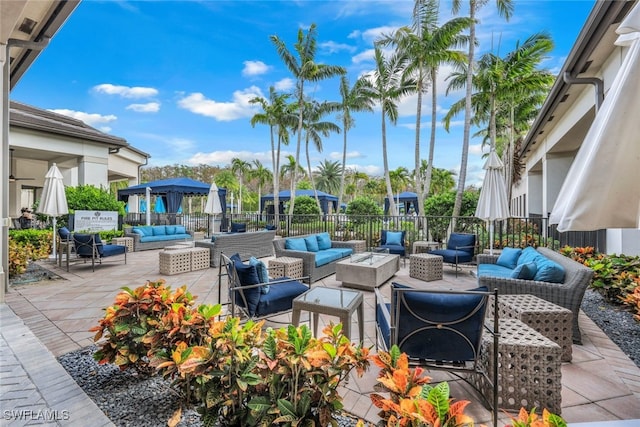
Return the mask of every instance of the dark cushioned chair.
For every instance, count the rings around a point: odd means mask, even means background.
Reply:
[[[400,231],[382,230],[381,234],[380,245],[377,249],[387,249],[390,254],[396,254],[404,257],[406,253],[405,244],[405,239],[406,231]],[[399,237],[396,233],[400,233]],[[388,233],[392,233],[391,235]]]
[[[258,277],[258,271],[254,265],[243,263],[237,253],[229,257],[221,253],[221,270],[225,269],[229,287],[229,299],[231,303],[231,314],[235,316],[237,307],[247,317],[256,319],[269,317],[292,310],[292,300],[307,291],[310,287],[297,280],[286,277],[271,279],[267,282],[261,282]],[[268,283],[268,290],[265,294],[263,289]]]
[[[486,288],[479,288],[467,291],[427,290],[413,288],[393,282],[391,289],[391,302],[386,304],[379,289],[375,289],[376,303],[376,346],[381,346],[386,350],[395,345],[408,356],[412,365],[432,369],[443,370],[457,374],[464,373],[484,376],[493,386],[493,396],[482,396],[488,405],[493,408],[494,424],[497,419],[497,382],[492,380],[497,376],[497,351],[493,352],[494,360],[493,364],[494,372],[487,373],[481,359],[482,338],[483,332],[490,333],[492,345],[497,347],[498,339],[498,327],[497,308],[491,322],[485,322],[485,315],[490,295],[497,299],[497,292],[488,292]],[[460,377],[466,379],[469,375]]]
[[[459,269],[459,264],[472,262],[475,251],[476,235],[464,233],[452,233],[449,238],[446,249],[438,249],[428,252],[433,255],[439,255],[443,257],[443,262],[454,265],[456,270],[456,277]]]
[[[103,257],[104,258],[117,255],[124,255],[124,261],[126,265],[126,261],[127,248],[123,245],[103,244],[100,238],[99,234],[87,234],[75,233],[73,235],[73,239],[76,255],[80,258],[84,259],[85,263],[88,259],[91,259],[93,272],[95,269],[95,265],[96,259],[101,265]]]
[[[233,233],[237,233],[246,232],[247,230],[247,224],[245,223],[236,223],[232,222],[231,224],[231,228],[230,232]]]

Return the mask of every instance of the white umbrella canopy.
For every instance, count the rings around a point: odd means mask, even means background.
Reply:
[[[213,215],[213,219],[215,222],[215,217],[222,212],[222,208],[216,183],[212,182],[207,198],[204,210],[205,213]],[[215,231],[214,228],[216,227],[210,227],[211,230]]]
[[[46,174],[40,203],[37,212],[53,217],[53,256],[56,260],[56,221],[58,216],[68,214],[68,208],[62,174],[55,163],[54,163]]]
[[[550,216],[550,224],[558,224],[558,231],[585,231],[609,228],[640,228],[640,116],[640,30],[640,9],[637,4],[617,29],[619,37],[615,44],[631,46],[571,166]]]
[[[493,254],[494,236],[494,221],[508,218],[510,215],[505,180],[502,172],[503,164],[493,149],[492,149],[486,162],[483,167],[486,171],[477,206],[475,216],[489,222],[490,239],[490,253]]]

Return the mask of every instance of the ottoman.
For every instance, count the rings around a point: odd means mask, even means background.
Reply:
[[[438,255],[433,255],[426,253],[410,254],[410,277],[411,277],[426,281],[440,280],[443,276],[443,258]]]

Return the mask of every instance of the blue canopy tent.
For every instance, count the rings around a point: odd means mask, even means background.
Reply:
[[[118,190],[118,199],[127,203],[129,195],[145,195],[147,187],[151,189],[149,194],[161,197],[167,213],[174,215],[180,211],[183,196],[196,195],[207,195],[209,192],[210,184],[197,181],[190,178],[183,177],[179,178],[172,178],[144,183]],[[226,189],[219,188],[218,194],[224,211],[226,208]]]
[[[329,210],[329,203],[331,203],[333,208],[333,212],[337,212],[338,197],[321,191],[317,191],[318,198],[320,202],[321,208],[323,213],[327,214]],[[283,203],[290,200],[291,196],[291,192],[288,190],[279,191],[279,202],[281,206],[281,212]],[[262,212],[269,201],[273,202],[274,198],[274,194],[268,194],[260,198],[260,211]],[[316,198],[313,190],[296,190],[295,197],[304,196],[308,196],[312,198]]]
[[[404,192],[394,195],[393,203],[399,203],[404,204],[405,209],[405,213],[408,213],[412,205],[416,213],[416,214],[420,214],[421,210],[418,205],[418,198],[416,193],[412,192]],[[388,197],[385,197],[384,205],[384,209],[385,215],[388,215],[390,206],[390,201],[389,203]]]

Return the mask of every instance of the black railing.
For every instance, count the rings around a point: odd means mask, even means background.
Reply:
[[[414,241],[430,241],[445,242],[452,231],[477,234],[477,252],[490,248],[490,229],[487,222],[473,217],[457,217],[454,222],[451,217],[423,216],[358,216],[341,214],[319,215],[281,215],[277,233],[284,237],[322,232],[328,232],[335,240],[365,240],[368,248],[377,246],[382,230],[404,230],[406,234],[406,245],[410,250]],[[565,245],[578,247],[593,246],[599,252],[606,252],[606,234],[603,230],[595,232],[573,232],[561,233],[556,230],[556,226],[549,226],[547,218],[536,217],[532,218],[512,218],[494,222],[493,248],[506,247],[545,246],[556,250]],[[219,215],[215,224],[211,221],[212,217],[206,214],[161,214],[151,213],[151,224],[182,224],[190,231],[201,231],[209,235],[213,233],[212,225],[224,232],[228,230],[231,222],[247,223],[247,231],[263,230],[267,224],[273,224],[273,215],[255,214],[248,213]],[[146,223],[146,214],[130,214],[125,217],[125,225],[140,225]]]

